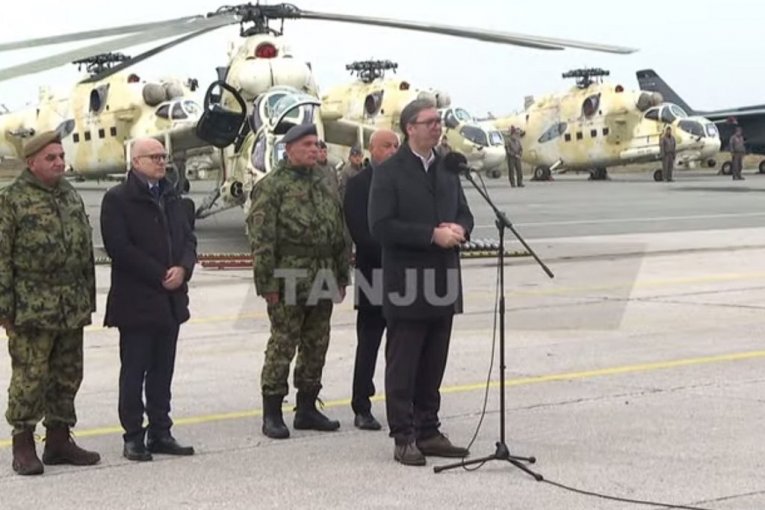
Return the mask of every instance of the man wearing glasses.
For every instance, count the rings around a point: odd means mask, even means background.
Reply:
[[[387,323],[386,367],[385,381],[387,417],[391,436],[395,439],[394,460],[407,465],[425,465],[427,456],[465,457],[468,449],[455,446],[439,430],[440,387],[445,368],[454,314],[462,311],[459,246],[468,236],[473,226],[473,218],[465,198],[457,172],[449,171],[434,150],[442,135],[441,120],[434,104],[425,100],[414,100],[401,111],[400,128],[405,137],[401,149],[374,170],[370,192],[369,225],[372,235],[382,246],[383,313]]]
[[[126,180],[108,191],[103,198],[101,213],[101,230],[105,248],[112,261],[111,282],[104,325],[120,329],[119,417],[124,431],[124,457],[136,461],[152,461],[152,453],[179,455],[193,455],[193,447],[180,445],[169,432],[173,423],[170,417],[171,386],[180,324],[189,319],[187,283],[191,277],[196,260],[196,240],[179,194],[165,177],[167,154],[161,143],[154,139],[138,139],[131,146],[131,169]],[[143,429],[144,411],[148,417],[148,430]]]

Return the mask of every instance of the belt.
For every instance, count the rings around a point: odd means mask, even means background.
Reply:
[[[280,255],[284,255],[311,258],[330,258],[335,256],[339,249],[334,246],[326,245],[304,245],[285,243],[280,243],[277,250]]]

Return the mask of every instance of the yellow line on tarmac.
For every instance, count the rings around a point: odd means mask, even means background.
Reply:
[[[610,367],[600,369],[525,377],[515,378],[506,381],[506,385],[510,387],[561,381],[588,379],[598,377],[647,372],[658,370],[717,363],[741,361],[765,358],[765,351],[750,351],[710,356]],[[256,417],[263,415],[261,409],[176,418],[173,420],[175,425],[194,425]],[[122,434],[122,429],[118,426],[76,430],[76,437],[87,437]],[[440,393],[445,394],[463,393],[485,389],[485,383],[469,384],[443,387]],[[332,408],[339,407],[347,407],[350,403],[350,399],[339,399],[324,403],[326,407]],[[11,445],[11,440],[0,440],[0,448],[6,448]],[[384,400],[384,395],[377,395],[371,399],[378,402]],[[492,381],[489,386],[494,387],[499,386],[499,381]]]

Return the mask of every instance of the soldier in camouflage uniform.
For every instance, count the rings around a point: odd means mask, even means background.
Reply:
[[[8,395],[7,420],[13,428],[13,470],[22,475],[41,474],[44,468],[37,455],[33,436],[36,425],[42,418],[47,431],[42,461],[46,464],[92,465],[100,460],[99,454],[80,449],[70,437],[70,428],[76,424],[74,401],[83,375],[83,327],[91,322],[91,315],[95,308],[95,275],[90,226],[82,200],[75,190],[63,177],[65,165],[63,150],[57,132],[44,132],[30,139],[22,150],[28,166],[15,181],[0,192],[0,323],[8,333],[12,372]]]
[[[253,253],[254,276],[257,293],[266,299],[272,334],[267,345],[261,379],[263,402],[263,433],[270,438],[289,438],[289,431],[283,420],[281,407],[288,390],[289,367],[297,349],[297,359],[294,372],[294,385],[298,391],[296,411],[293,424],[296,429],[337,430],[339,422],[330,420],[316,409],[316,402],[321,386],[321,377],[329,341],[330,319],[334,302],[342,301],[349,278],[349,271],[342,213],[335,181],[323,170],[316,165],[318,153],[316,130],[312,124],[292,127],[285,136],[287,159],[256,185],[247,221],[250,241]]]
[[[339,182],[339,191],[341,199],[345,197],[345,190],[347,185],[347,181],[352,177],[359,174],[363,169],[363,150],[358,146],[353,146],[350,151],[349,156],[349,160],[343,166],[340,171]]]

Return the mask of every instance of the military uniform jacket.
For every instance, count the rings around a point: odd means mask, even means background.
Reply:
[[[283,300],[285,279],[274,273],[278,270],[302,270],[303,274],[297,281],[296,299],[301,302],[307,298],[320,270],[325,276],[332,275],[339,287],[347,286],[349,279],[349,259],[340,199],[335,178],[317,166],[313,168],[294,167],[283,160],[272,172],[258,182],[253,189],[251,205],[247,220],[249,238],[253,255],[254,279],[258,296],[279,291]]]
[[[745,154],[746,150],[743,136],[739,136],[734,134],[730,137],[729,144],[730,152],[738,154]]]
[[[517,135],[512,135],[507,138],[505,145],[505,149],[507,154],[511,156],[521,158],[523,150],[522,145],[520,139]]]
[[[189,319],[188,301],[188,287],[186,282],[172,292],[164,288],[162,282],[168,269],[174,266],[184,267],[186,281],[190,279],[197,259],[196,250],[197,241],[190,225],[190,220],[178,194],[167,181],[161,182],[162,198],[161,206],[151,195],[147,185],[131,171],[126,181],[112,188],[104,195],[101,212],[101,230],[105,248],[112,261],[111,280],[104,325],[121,328],[162,327],[182,323]]]
[[[54,187],[45,186],[27,168],[15,181],[0,192],[0,318],[11,321],[16,327],[30,327],[51,330],[75,329],[91,323],[91,313],[95,310],[95,276],[91,229],[82,199],[69,182],[63,179]]]
[[[674,156],[676,151],[676,140],[672,137],[662,136],[660,140],[660,156]]]
[[[426,173],[421,160],[411,150],[407,144],[403,144],[397,152],[374,170],[369,199],[369,227],[373,236],[382,246],[383,292],[383,312],[388,320],[397,319],[435,318],[462,312],[462,296],[459,252],[457,248],[444,249],[431,242],[434,229],[443,221],[462,225],[468,237],[475,223],[466,200],[458,174],[444,168],[442,158],[436,157]],[[390,296],[408,296],[415,288],[414,299],[410,304],[405,298],[401,301]],[[430,302],[426,291],[435,288],[435,295],[442,299]]]

